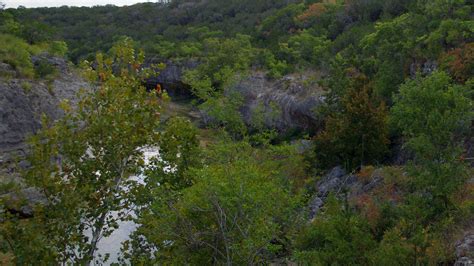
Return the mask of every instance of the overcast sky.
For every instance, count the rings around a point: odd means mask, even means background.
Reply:
[[[67,5],[70,6],[91,6],[100,5],[113,4],[118,6],[129,5],[141,2],[156,2],[153,0],[0,0],[0,2],[5,3],[7,8],[15,8],[21,5],[27,7],[50,7]]]

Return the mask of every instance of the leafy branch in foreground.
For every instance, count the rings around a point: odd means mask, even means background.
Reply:
[[[101,239],[110,235],[118,226],[119,222],[130,218],[129,210],[136,200],[134,191],[140,186],[139,182],[129,177],[141,173],[144,162],[141,148],[156,143],[158,136],[156,129],[159,123],[159,99],[152,93],[147,93],[141,81],[152,72],[142,68],[144,56],[134,50],[130,39],[123,39],[114,46],[108,55],[98,54],[96,62],[87,66],[86,75],[98,85],[96,91],[84,94],[76,111],[65,104],[67,115],[48,129],[46,118],[44,122],[45,128],[31,139],[31,167],[24,176],[27,185],[38,189],[46,198],[46,204],[35,206],[34,217],[28,220],[20,221],[14,217],[2,226],[3,234],[10,244],[9,248],[17,264],[28,264],[40,261],[47,263],[60,263],[89,264],[94,260],[107,260],[108,255],[99,259],[96,254],[98,244]]]

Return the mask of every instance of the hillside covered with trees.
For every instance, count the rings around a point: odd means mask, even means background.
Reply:
[[[201,265],[433,265],[469,265],[474,262],[473,98],[474,46],[473,2],[468,0],[177,0],[120,7],[115,6],[0,9],[0,93],[20,84],[25,93],[35,89],[35,84],[54,84],[61,74],[56,59],[66,60],[94,89],[82,91],[74,102],[61,102],[61,117],[54,120],[43,115],[42,129],[31,133],[21,166],[1,172],[0,263],[23,265],[48,264]],[[136,225],[117,254],[100,254],[99,243],[112,235],[126,222]],[[16,118],[0,106],[0,122]],[[32,189],[42,200],[30,202]],[[13,183],[2,173],[19,175]],[[185,103],[174,96],[185,91]],[[25,205],[32,210],[25,216]]]

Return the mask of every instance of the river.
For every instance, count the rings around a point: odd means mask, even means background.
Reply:
[[[107,252],[110,256],[107,262],[102,265],[110,265],[113,263],[117,263],[120,255],[120,250],[124,242],[130,239],[130,235],[136,230],[138,226],[135,222],[131,221],[123,221],[119,223],[119,227],[109,236],[101,239],[98,244],[98,249],[96,252],[96,259],[101,254],[103,258]],[[159,152],[157,146],[153,148],[148,148],[142,149],[145,161],[145,165],[149,165],[151,159],[159,157]],[[142,175],[130,177],[140,182],[143,182],[145,176]]]

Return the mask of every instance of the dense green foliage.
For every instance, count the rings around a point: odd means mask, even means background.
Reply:
[[[383,158],[387,151],[387,145],[389,144],[387,118],[387,112],[385,104],[372,95],[373,94],[363,78],[358,78],[362,80],[354,82],[353,86],[340,101],[342,108],[337,112],[332,113],[328,116],[325,130],[318,135],[315,140],[315,149],[316,157],[321,165],[328,167],[338,165],[344,165],[346,168],[351,169],[364,165],[375,163]]]
[[[436,264],[448,262],[452,256],[450,235],[456,227],[472,217],[473,189],[465,186],[466,179],[472,174],[472,170],[463,158],[464,139],[468,136],[473,117],[471,93],[472,85],[455,85],[445,72],[435,72],[428,76],[406,81],[400,88],[400,92],[396,95],[391,112],[391,124],[403,135],[405,147],[412,152],[413,157],[403,169],[408,172],[402,173],[387,168],[383,170],[384,180],[378,190],[354,197],[342,207],[331,199],[325,206],[325,212],[304,228],[296,243],[296,259],[305,263],[317,261],[324,265],[334,262],[367,265],[391,264],[400,265]],[[359,174],[362,179],[368,170],[362,169]],[[337,141],[345,138],[341,135]]]
[[[108,51],[118,36],[128,35],[141,43],[147,52],[161,51],[165,48],[172,48],[165,53],[174,56],[178,54],[193,55],[193,50],[200,47],[199,42],[205,38],[225,36],[231,37],[238,33],[249,33],[255,31],[255,25],[269,14],[287,4],[288,0],[268,1],[210,1],[204,5],[198,3],[201,1],[186,1],[173,1],[171,5],[147,3],[121,8],[110,5],[101,7],[90,8],[82,7],[69,7],[7,10],[25,24],[32,28],[30,32],[48,25],[50,34],[58,36],[67,41],[70,48],[70,56],[75,61],[86,58],[91,59],[97,50]],[[97,36],[101,36],[101,41],[96,40]],[[163,44],[169,44],[163,48]]]
[[[412,181],[413,189],[418,193],[427,192],[430,196],[429,208],[432,216],[442,216],[448,211],[456,209],[451,197],[463,185],[468,174],[466,164],[462,159],[463,149],[463,141],[469,132],[473,118],[472,93],[472,85],[455,85],[445,72],[436,72],[427,77],[408,81],[400,88],[400,94],[396,97],[394,106],[392,110],[394,123],[400,128],[406,139],[405,145],[414,153],[413,165],[410,165],[410,171],[415,177]],[[426,217],[430,220],[435,217]]]
[[[2,62],[8,64],[14,68],[21,76],[32,77],[34,72],[32,63],[30,57],[30,46],[24,41],[14,36],[1,34],[0,37],[0,42],[3,44],[0,49],[0,58]]]
[[[146,92],[141,85],[142,75],[149,75],[148,70],[140,68],[144,58],[132,48],[129,40],[125,39],[112,48],[109,56],[97,55],[96,70],[89,67],[85,72],[93,82],[98,82],[99,88],[82,96],[77,112],[73,112],[65,102],[64,105],[67,115],[48,129],[46,119],[44,129],[32,138],[30,144],[32,152],[28,159],[33,166],[24,174],[26,184],[37,189],[45,196],[46,204],[35,206],[35,217],[21,224],[15,215],[11,216],[7,213],[2,213],[2,220],[9,219],[1,227],[3,239],[8,241],[7,251],[13,253],[16,264],[33,264],[38,261],[50,264],[72,262],[79,264],[87,264],[94,260],[103,260],[94,256],[99,240],[113,232],[119,222],[128,219],[128,213],[122,211],[124,207],[133,204],[134,196],[133,192],[139,185],[138,181],[129,179],[130,174],[139,174],[143,165],[141,147],[155,143],[158,136],[155,132],[159,121],[157,113],[159,109],[158,100]],[[118,67],[121,75],[116,77],[112,69]],[[129,70],[129,63],[138,67]],[[103,130],[111,127],[114,130]]]
[[[303,229],[296,240],[296,247],[298,250],[295,255],[296,260],[305,264],[315,263],[319,265],[338,265],[342,264],[357,265],[369,265],[371,253],[376,244],[370,232],[370,226],[364,218],[354,213],[349,208],[343,208],[336,198],[331,197],[326,204],[324,214]]]
[[[32,9],[11,9],[0,12],[0,59],[26,77],[50,75],[51,69],[40,62],[34,72],[30,57],[40,52],[67,56],[74,62],[96,58],[95,63],[85,62],[87,72],[100,89],[84,98],[77,114],[72,113],[33,139],[32,167],[25,176],[27,184],[44,190],[52,201],[38,206],[34,218],[21,222],[10,212],[2,213],[0,249],[20,264],[42,259],[46,262],[89,262],[93,257],[98,236],[107,236],[121,220],[133,219],[139,226],[122,250],[123,264],[265,264],[288,261],[309,265],[451,265],[454,257],[453,245],[458,233],[467,228],[474,215],[474,193],[471,158],[473,109],[474,30],[472,18],[472,1],[458,0],[336,0],[286,1],[255,0],[207,1],[177,0],[170,3],[145,3],[121,8],[113,6],[86,8],[67,7]],[[245,97],[228,89],[255,71],[264,72],[269,80],[284,83],[286,74],[317,73],[324,103],[314,110],[322,125],[297,135],[313,133],[307,137],[312,146],[297,141],[289,145],[275,129],[262,126],[267,113],[257,114],[253,121],[244,121],[241,109]],[[190,87],[195,105],[205,114],[206,124],[198,128],[185,118],[157,119],[158,103],[142,86],[146,78],[141,67],[146,62],[162,62],[197,63],[184,71],[183,82]],[[307,221],[307,205],[313,198],[318,175],[338,164],[352,174],[333,182],[352,182],[356,192],[338,188],[328,195],[318,195],[325,204],[312,222]],[[160,156],[144,167],[140,148],[159,147]],[[129,210],[136,215],[108,216],[113,211]],[[142,172],[146,181],[142,184],[128,177]],[[95,238],[84,237],[87,229],[94,230]],[[128,188],[127,193],[117,189],[118,183]],[[148,56],[135,52],[135,48],[143,48]],[[96,52],[110,50],[110,57]]]
[[[255,150],[248,144],[244,142],[232,144],[217,144],[205,150],[204,159],[205,166],[191,167],[185,171],[186,176],[192,176],[192,182],[178,186],[160,182],[161,186],[153,191],[149,207],[145,209],[143,215],[139,220],[142,225],[139,231],[153,248],[156,261],[174,264],[252,264],[266,261],[288,251],[288,231],[296,221],[298,197],[292,194],[287,182],[282,176],[283,170],[281,162],[269,160],[273,155],[271,151]],[[145,257],[141,254],[142,259],[148,260],[152,257],[149,253]],[[141,244],[134,252],[143,252]],[[160,175],[169,176],[174,174],[164,172]],[[171,188],[175,193],[167,192]],[[269,202],[269,198],[275,199]]]

